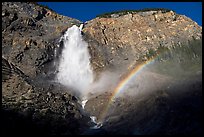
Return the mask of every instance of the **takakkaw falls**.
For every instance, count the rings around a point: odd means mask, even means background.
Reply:
[[[64,85],[71,88],[77,92],[79,92],[79,95],[83,95],[83,91],[89,90],[88,89],[88,88],[93,81],[93,74],[90,63],[90,56],[88,50],[88,45],[83,39],[81,35],[81,30],[75,25],[73,26],[67,30],[62,38],[64,45],[64,49],[63,49],[61,57],[57,75],[57,81],[58,81]]]
[[[3,135],[17,134],[36,135],[146,135],[203,135],[202,124],[202,32],[202,27],[186,16],[177,14],[176,12],[168,9],[158,8],[124,11],[119,11],[100,15],[95,18],[84,23],[76,19],[61,15],[45,7],[34,2],[2,2],[2,123]]]
[[[63,49],[60,62],[56,80],[69,88],[71,88],[76,91],[78,95],[82,100],[81,104],[82,104],[83,109],[87,100],[82,99],[86,99],[85,95],[82,93],[87,91],[92,83],[94,78],[92,70],[90,64],[90,59],[89,61],[90,56],[88,50],[88,45],[83,39],[81,34],[81,30],[83,26],[83,24],[81,24],[79,28],[75,25],[70,28],[67,30],[62,38],[64,45],[64,49]],[[95,119],[95,117],[91,116],[91,119]],[[92,121],[96,123],[95,120]]]

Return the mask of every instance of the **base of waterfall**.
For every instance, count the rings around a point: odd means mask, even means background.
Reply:
[[[97,122],[96,119],[98,119],[94,116],[90,116],[91,120],[95,125],[89,128],[92,129],[98,129],[102,127],[104,125],[100,122]]]
[[[198,79],[192,79],[185,83],[175,83],[164,90],[158,90],[145,95],[123,96],[118,97],[112,104],[110,108],[113,111],[109,111],[102,124],[97,121],[102,121],[97,117],[107,109],[100,109],[105,107],[102,105],[106,106],[106,102],[110,100],[109,94],[105,94],[89,99],[86,103],[84,111],[90,113],[91,117],[90,116],[92,125],[83,134],[95,134],[99,135],[108,134],[114,134],[121,135],[125,134],[132,135],[157,134],[170,134],[170,131],[174,131],[174,133],[182,134],[191,133],[199,134],[202,130],[196,126],[202,124],[199,119],[202,118],[202,114],[200,113],[202,105],[202,79],[201,77]],[[191,128],[191,130],[188,129]]]

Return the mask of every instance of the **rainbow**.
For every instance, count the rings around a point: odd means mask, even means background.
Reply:
[[[144,69],[142,68],[144,68],[148,65],[152,63],[154,61],[153,59],[151,60],[146,61],[141,64],[138,65],[131,71],[130,72],[124,79],[120,81],[116,88],[114,89],[113,94],[111,97],[111,101],[112,100],[116,97],[118,93],[122,92],[128,83],[132,80],[133,80],[136,75],[140,73],[138,72],[142,72],[140,71]]]
[[[128,83],[132,80],[133,80],[136,75],[140,73],[138,72],[141,72],[143,69],[144,68],[148,65],[152,63],[155,59],[155,57],[154,57],[150,59],[141,63],[138,65],[136,65],[136,67],[126,75],[126,77],[119,82],[116,87],[113,91],[111,97],[110,95],[109,103],[108,101],[107,105],[101,114],[98,118],[102,123],[105,119],[107,113],[109,112],[110,108],[111,105],[117,95],[123,91],[124,91],[125,88]]]

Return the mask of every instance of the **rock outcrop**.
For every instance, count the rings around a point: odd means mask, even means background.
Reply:
[[[158,47],[166,47],[170,48],[177,45],[185,44],[193,39],[202,39],[202,28],[197,23],[193,21],[189,18],[183,15],[179,15],[172,11],[166,12],[164,13],[160,10],[157,11],[151,11],[131,13],[127,13],[126,15],[118,16],[98,17],[89,21],[87,21],[83,31],[88,38],[90,42],[91,48],[97,49],[94,54],[93,63],[95,70],[101,70],[114,66],[117,68],[123,64],[126,64],[126,62],[132,62],[137,61],[142,58],[145,60],[145,56],[148,51],[151,50],[157,51]],[[96,51],[100,49],[107,52],[105,54],[100,51]],[[92,41],[95,41],[92,46]],[[99,42],[98,46],[95,44]]]
[[[70,27],[74,24],[80,24],[80,21],[67,17],[58,14],[50,10],[40,6],[33,3],[17,2],[18,3],[12,2],[6,2],[2,4],[2,54],[4,58],[12,62],[16,66],[20,68],[25,74],[33,78],[39,74],[46,73],[46,69],[42,69],[47,66],[44,66],[54,59],[54,50],[57,46],[58,41],[61,36],[66,29]]]

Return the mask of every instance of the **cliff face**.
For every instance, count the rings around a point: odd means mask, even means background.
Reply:
[[[75,97],[70,94],[63,86],[52,84],[40,78],[47,76],[49,71],[52,66],[50,62],[54,59],[54,50],[56,47],[59,39],[67,28],[71,27],[74,24],[78,25],[81,21],[60,15],[48,9],[33,3],[17,2],[4,2],[2,5],[2,80],[2,114],[3,134],[23,134],[27,132],[31,134],[48,134],[52,135],[57,134],[74,134],[78,133],[80,124],[78,120],[83,121],[85,117],[80,114],[80,105]]]
[[[87,22],[87,24],[85,27],[84,32],[87,33],[101,43],[107,45],[114,45],[119,47],[128,46],[138,48],[141,52],[145,52],[149,48],[155,48],[159,45],[168,47],[172,46],[172,44],[189,40],[193,38],[197,39],[201,38],[201,34],[202,28],[196,23],[190,19],[184,16],[179,15],[172,11],[164,13],[160,11],[149,11],[145,12],[141,12],[124,15],[122,16],[109,18],[99,17]]]
[[[175,12],[171,11],[163,13],[164,12],[160,11],[150,11],[134,13],[130,13],[122,16],[110,17],[98,17],[94,19],[87,22],[83,31],[89,38],[100,43],[99,49],[102,45],[106,52],[107,57],[99,56],[103,58],[103,62],[98,62],[98,57],[95,61],[93,58],[93,62],[96,62],[94,67],[96,70],[100,68],[102,69],[106,65],[120,65],[128,61],[127,59],[132,60],[129,62],[134,62],[135,60],[139,60],[140,57],[145,55],[150,50],[156,51],[160,47],[166,47],[170,48],[177,45],[186,43],[194,39],[202,39],[202,28],[197,23],[193,21],[189,18],[185,16],[176,14]]]
[[[53,62],[56,58],[55,53],[56,49],[62,48],[59,42],[60,38],[65,30],[73,25],[79,25],[81,21],[60,15],[46,8],[33,3],[13,2],[3,2],[2,5],[2,95],[3,122],[4,126],[4,134],[9,134],[10,131],[14,131],[20,134],[26,129],[34,134],[42,133],[47,134],[76,134],[81,133],[82,127],[86,127],[88,122],[90,119],[82,115],[80,111],[81,107],[76,97],[73,96],[70,91],[63,87],[62,85],[50,83],[49,80],[53,78],[55,69]],[[180,45],[189,41],[202,38],[202,28],[193,21],[185,16],[179,15],[172,11],[163,13],[162,11],[150,11],[146,12],[130,13],[122,16],[114,15],[106,18],[98,17],[87,22],[82,31],[84,39],[89,43],[89,50],[91,57],[91,64],[95,73],[98,74],[105,70],[125,69],[132,69],[136,63],[142,60],[147,60],[146,54],[151,50],[157,51],[159,47],[163,47],[172,48],[173,46]],[[90,100],[87,104],[93,105]],[[16,130],[15,127],[21,128],[21,130]],[[12,122],[13,128],[9,127]],[[19,125],[19,121],[24,121]],[[103,100],[107,101],[108,97]]]
[[[159,11],[148,11],[144,12],[130,13],[121,16],[117,14],[113,14],[109,16],[98,17],[87,22],[83,30],[85,39],[89,42],[92,64],[95,72],[99,72],[107,70],[113,71],[120,70],[125,71],[133,69],[138,62],[149,60],[149,54],[160,53],[162,48],[163,49],[171,50],[173,54],[176,53],[174,58],[177,58],[175,62],[171,65],[167,66],[167,71],[172,72],[171,76],[175,75],[176,79],[168,80],[164,78],[159,80],[160,76],[154,75],[152,79],[148,72],[144,72],[142,75],[144,78],[133,91],[137,95],[136,97],[131,94],[131,86],[129,86],[129,90],[124,88],[124,94],[130,94],[126,97],[117,98],[110,104],[107,98],[115,95],[103,94],[89,100],[84,109],[91,114],[97,116],[99,123],[102,114],[106,111],[106,107],[111,105],[110,114],[107,116],[104,129],[109,133],[116,134],[132,134],[129,132],[135,132],[135,134],[197,134],[201,133],[201,129],[190,125],[201,124],[196,118],[200,119],[202,116],[194,111],[201,111],[192,106],[196,105],[201,106],[200,102],[201,90],[200,85],[202,87],[200,73],[196,76],[200,80],[196,80],[191,76],[191,82],[185,82],[181,84],[184,81],[179,81],[179,69],[172,71],[179,64],[183,68],[181,72],[190,68],[198,63],[199,69],[200,71],[202,67],[201,58],[202,57],[201,46],[202,41],[196,44],[192,41],[200,41],[202,38],[202,28],[196,23],[186,16],[179,15],[172,11],[165,12]],[[139,94],[146,91],[140,89],[139,87],[155,87],[150,85],[150,84],[158,86],[160,88],[149,94],[144,96]],[[178,81],[178,86],[172,85],[170,89],[161,90],[160,86],[162,82],[169,84],[169,83]],[[191,108],[191,112],[182,112],[186,105]],[[158,62],[158,68],[160,68],[160,75],[165,66],[159,66]],[[188,49],[189,44],[197,50]],[[195,97],[197,98],[195,102],[190,100]],[[184,113],[191,115],[189,119]],[[176,121],[181,124],[173,125]],[[138,74],[136,80],[138,80],[140,76]],[[181,125],[185,123],[190,126]],[[180,93],[180,95],[176,94],[171,93]],[[182,118],[178,116],[182,114]],[[182,130],[178,130],[181,126]],[[153,88],[148,91],[154,90]],[[152,82],[147,82],[149,80]]]
[[[18,3],[12,2],[6,2],[2,4],[2,54],[4,58],[10,61],[15,64],[15,66],[19,67],[26,74],[33,78],[37,76],[38,73],[42,74],[43,73],[47,73],[42,71],[45,64],[53,60],[54,56],[54,49],[56,48],[57,44],[56,44],[64,31],[68,28],[75,24],[79,24],[81,21],[60,15],[47,9],[32,3],[16,2]]]

